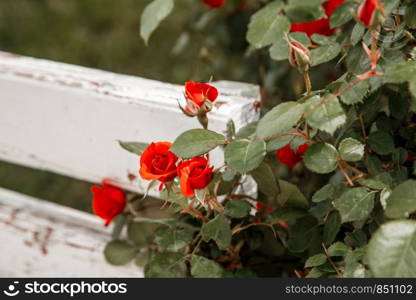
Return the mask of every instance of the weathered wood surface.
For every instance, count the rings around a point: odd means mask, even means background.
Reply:
[[[130,174],[138,175],[138,158],[120,148],[116,140],[149,142],[154,141],[173,141],[176,136],[186,130],[199,127],[197,120],[185,117],[178,108],[178,101],[183,101],[183,87],[150,80],[0,52],[0,159],[34,168],[44,169],[86,181],[99,182],[104,178],[112,180],[114,184],[136,192],[144,192],[147,183],[137,177],[132,180]],[[142,273],[136,266],[117,267],[111,266],[105,262],[102,251],[110,236],[111,228],[104,228],[101,220],[88,214],[6,190],[0,188],[0,277],[142,277]],[[222,81],[213,83],[221,91],[216,106],[210,115],[210,129],[223,132],[229,119],[234,120],[237,129],[258,118],[258,114],[253,107],[259,96],[258,87],[248,84]],[[244,187],[246,193],[253,194],[257,191],[249,177]],[[211,157],[215,165],[222,164],[220,150],[216,150]]]
[[[130,181],[128,174],[138,175],[138,160],[136,156],[125,151],[118,145],[117,140],[150,142],[155,141],[173,141],[177,135],[186,130],[200,127],[196,119],[184,116],[178,107],[178,101],[183,101],[183,87],[151,80],[31,58],[0,52],[0,159],[35,168],[45,169],[83,180],[97,182],[104,178],[110,179],[122,187],[142,193],[148,183],[137,178]],[[224,131],[228,120],[233,119],[238,128],[258,118],[253,105],[259,98],[258,86],[248,84],[222,81],[213,83],[220,90],[220,95],[210,116],[210,130]],[[212,159],[215,164],[222,164],[218,150],[212,154]]]
[[[0,188],[0,243],[1,247],[0,264],[0,277],[140,277],[144,276],[139,268],[131,264],[127,266],[119,267],[112,266],[105,262],[103,251],[105,245],[110,239],[111,227],[105,228],[101,220],[91,215],[76,210],[33,198]]]

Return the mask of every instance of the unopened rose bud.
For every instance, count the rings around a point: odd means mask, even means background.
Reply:
[[[309,70],[310,62],[310,52],[307,48],[296,42],[290,42],[289,49],[289,61],[292,66],[298,69],[301,73],[305,73]]]
[[[360,6],[359,5],[358,14],[358,20],[365,26],[369,28],[373,28],[376,27],[381,24],[385,22],[385,16],[384,5],[379,2],[379,0],[364,0]]]
[[[190,81],[185,84],[185,95],[187,102],[186,108],[181,108],[184,113],[188,116],[194,117],[211,111],[213,107],[213,102],[217,99],[218,95],[218,91],[215,87],[208,84],[202,83],[197,83],[193,81]]]

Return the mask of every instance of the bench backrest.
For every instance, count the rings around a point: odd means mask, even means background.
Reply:
[[[200,127],[196,119],[185,117],[178,107],[178,101],[183,101],[183,86],[176,85],[77,66],[31,58],[0,52],[0,159],[30,167],[44,169],[86,181],[98,182],[105,178],[111,179],[116,184],[127,189],[143,192],[147,183],[136,177],[132,182],[130,174],[138,175],[138,158],[124,150],[118,145],[118,140],[147,142],[158,141],[173,141],[177,135],[186,130]],[[210,114],[210,129],[224,131],[228,120],[233,119],[237,129],[259,117],[253,106],[255,101],[259,99],[259,90],[257,86],[243,83],[221,81],[212,83],[219,89],[218,105]],[[220,156],[214,154],[213,160],[220,164]]]

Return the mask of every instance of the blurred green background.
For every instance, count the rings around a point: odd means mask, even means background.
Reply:
[[[213,18],[220,17],[216,10],[211,16],[207,8],[193,0],[178,0],[172,14],[152,36],[149,46],[145,46],[139,35],[140,14],[150,0],[29,0],[0,0],[0,50],[24,55],[91,67],[121,73],[135,75],[167,82],[182,83],[191,79],[208,81],[211,75],[215,74],[215,80],[224,79],[248,81],[253,79],[237,67],[243,58],[245,26],[237,26],[242,28],[241,33],[228,33],[224,30],[220,30],[221,34],[213,39],[205,38],[203,29],[197,33],[193,32],[193,24],[198,21],[202,27]],[[91,211],[89,184],[47,172],[20,167],[0,161],[0,186],[44,199],[53,201],[86,211]],[[184,43],[189,35],[180,35],[184,30],[189,32],[193,40],[189,43]],[[188,1],[196,3],[194,10],[189,10]],[[239,14],[239,18],[244,22],[249,18],[243,14]],[[241,22],[228,15],[228,22]],[[227,38],[227,34],[233,34],[233,42]],[[216,57],[212,61],[207,57]]]

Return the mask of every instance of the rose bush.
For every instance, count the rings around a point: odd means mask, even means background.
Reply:
[[[173,218],[163,219],[148,219],[137,216],[137,206],[142,197],[130,196],[125,210],[121,213],[120,207],[110,213],[96,213],[109,222],[116,212],[120,214],[114,226],[114,239],[105,250],[106,259],[112,264],[123,264],[135,259],[149,277],[266,277],[270,276],[323,277],[416,277],[416,188],[414,154],[416,150],[416,3],[410,0],[335,0],[297,1],[293,0],[233,1],[201,1],[184,1],[183,5],[197,6],[199,16],[216,14],[215,23],[234,31],[236,25],[227,18],[250,15],[246,29],[243,16],[238,27],[246,32],[246,43],[242,48],[248,63],[237,69],[245,73],[256,62],[262,95],[258,107],[263,112],[260,120],[237,129],[231,120],[226,131],[217,133],[209,130],[210,111],[220,92],[210,83],[190,81],[184,85],[185,116],[196,117],[195,129],[184,132],[171,144],[167,142],[155,142],[151,144],[120,142],[123,148],[140,156],[140,176],[152,186],[161,182],[160,196],[168,205]],[[141,28],[142,37],[147,41],[160,22],[173,10],[173,0],[153,0],[143,13]],[[214,169],[209,163],[209,153],[215,148],[223,148],[225,165]],[[248,177],[254,178],[258,186],[258,196],[246,195],[240,185]],[[208,41],[220,41],[213,26],[213,34],[206,33]],[[150,235],[139,228],[151,224]],[[127,226],[127,238],[120,234],[122,227]],[[111,202],[114,197],[107,197],[104,202]],[[195,28],[203,25],[195,21]]]

